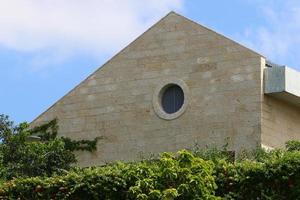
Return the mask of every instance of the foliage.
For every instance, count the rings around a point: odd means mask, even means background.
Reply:
[[[98,167],[72,170],[61,176],[26,178],[14,179],[8,182],[4,183],[0,190],[0,198],[18,199],[16,198],[27,199],[112,199],[192,199],[243,199],[247,200],[262,199],[285,199],[290,200],[299,199],[300,193],[300,151],[289,151],[278,149],[262,153],[262,149],[258,149],[258,153],[252,152],[249,158],[244,157],[236,162],[231,162],[226,156],[222,158],[217,154],[218,159],[208,160],[204,160],[198,156],[212,156],[211,151],[207,154],[194,154],[185,150],[179,151],[177,155],[167,153],[163,153],[159,159],[130,163],[116,163],[102,167]],[[257,156],[262,154],[262,158]]]
[[[92,152],[95,151],[97,147],[97,143],[99,139],[102,139],[102,137],[97,137],[92,140],[73,140],[67,137],[61,137],[65,144],[65,148],[71,151],[79,151],[77,150],[86,151]]]
[[[214,145],[206,146],[206,148],[199,148],[199,146],[197,145],[193,148],[193,152],[199,157],[200,157],[205,160],[210,160],[214,162],[215,163],[219,161],[220,159],[224,159],[229,162],[234,162],[235,158],[235,156],[234,151],[229,151],[228,148],[228,142],[225,141],[225,143],[221,148],[221,149]]]
[[[227,149],[227,144],[220,149],[212,146],[204,149],[196,148],[194,153],[184,150],[180,151],[176,154],[163,153],[160,158],[131,163],[117,163],[104,166],[83,169],[70,167],[75,158],[72,151],[77,150],[89,150],[94,151],[98,138],[93,141],[73,141],[67,138],[57,138],[57,124],[52,121],[47,125],[28,130],[28,125],[25,123],[15,126],[9,121],[8,117],[1,115],[0,120],[0,135],[2,142],[0,146],[0,173],[2,177],[14,178],[6,182],[0,181],[0,199],[113,199],[148,199],[180,200],[189,199],[222,199],[265,200],[269,199],[276,200],[284,199],[289,200],[300,199],[300,141],[290,141],[286,143],[286,149],[265,150],[261,148],[250,151],[242,151],[233,159],[235,155]],[[42,142],[27,143],[27,137],[33,134],[41,138]]]
[[[0,134],[1,134],[2,143],[0,144],[1,160],[1,175],[2,179],[10,179],[14,177],[27,176],[50,176],[55,173],[62,173],[63,170],[69,170],[72,164],[76,162],[75,156],[70,150],[66,149],[63,140],[57,138],[53,138],[49,141],[37,142],[28,142],[28,137],[32,135],[31,130],[28,130],[28,123],[22,123],[18,126],[14,126],[13,122],[10,122],[7,116],[1,115],[0,118],[1,130]],[[45,133],[49,132],[49,131],[45,129]]]
[[[300,151],[300,141],[292,140],[291,141],[287,141],[286,143],[286,147],[287,151]]]
[[[285,199],[289,200],[300,199],[300,151],[289,151],[281,149],[277,149],[270,151],[264,151],[261,149],[245,154],[240,159],[235,162],[231,162],[226,155],[222,158],[215,150],[210,151],[206,149],[205,153],[191,153],[185,150],[181,151],[176,154],[163,153],[159,159],[142,161],[133,163],[117,163],[101,167],[71,170],[67,173],[61,176],[26,178],[22,178],[14,179],[5,183],[0,190],[0,198],[18,199],[100,199],[198,199],[243,199],[247,200],[262,199]],[[199,157],[211,158],[206,160]],[[212,158],[214,154],[217,158]]]
[[[38,135],[36,136],[40,137],[41,141],[49,141],[55,139],[57,136],[58,127],[57,123],[57,119],[56,118],[52,120],[39,126],[37,126],[29,130],[31,136],[32,135]]]
[[[70,151],[65,149],[65,143],[60,139],[55,139],[45,143],[36,143],[36,142],[19,146],[15,149],[12,149],[11,146],[7,146],[3,147],[4,155],[6,155],[3,160],[4,166],[7,171],[6,172],[7,178],[10,179],[14,177],[27,176],[31,177],[34,176],[50,176],[55,173],[61,174],[64,170],[68,170],[71,168],[71,164],[76,162],[74,154]]]
[[[47,123],[41,125],[33,128],[30,131],[29,129],[30,135],[34,135],[38,136],[41,140],[45,142],[53,140],[57,138],[58,130],[57,119],[53,119]],[[65,148],[68,150],[73,151],[81,150],[82,151],[87,151],[92,152],[96,150],[96,146],[99,139],[102,139],[102,137],[96,137],[95,139],[91,140],[73,140],[67,137],[60,137],[60,139],[62,139],[65,144]]]
[[[263,161],[259,162],[251,160],[244,160],[234,164],[232,163],[224,162],[224,160],[220,160],[215,169],[216,182],[218,186],[217,194],[227,199],[285,199],[289,200],[299,199],[300,193],[300,152],[296,151],[292,152],[279,150],[268,152],[268,157],[265,157]]]
[[[203,159],[196,157],[191,153],[186,151],[180,151],[177,155],[165,153],[157,161],[145,161],[127,164],[121,163],[117,163],[109,166],[72,171],[63,176],[55,176],[48,178],[25,178],[17,179],[7,182],[0,191],[2,198],[17,199],[109,199],[113,200],[132,199],[166,199],[205,199],[209,200],[218,199],[214,194],[216,187],[212,174],[214,166],[211,161],[204,161]]]
[[[9,120],[8,116],[0,115],[0,137],[1,141],[0,146],[0,175],[1,179],[11,179],[17,177],[50,176],[54,174],[61,174],[67,170],[69,170],[76,161],[73,151],[78,150],[83,150],[92,151],[96,150],[97,138],[93,140],[85,140],[75,141],[65,137],[63,138],[57,138],[57,132],[58,128],[56,119],[37,127],[30,129],[28,123],[22,123],[18,125],[14,125],[14,123]],[[37,142],[30,142],[28,138],[32,136],[37,136],[41,140]]]

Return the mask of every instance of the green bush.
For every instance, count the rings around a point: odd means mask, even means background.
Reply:
[[[58,128],[56,119],[50,121],[39,126],[29,129],[29,125],[26,123],[21,123],[17,125],[10,121],[8,116],[4,115],[0,115],[0,182],[14,178],[20,177],[51,176],[55,174],[63,174],[66,170],[70,170],[76,161],[73,151],[79,150],[86,151],[95,151],[97,146],[97,141],[102,138],[96,138],[93,140],[74,140],[64,137],[57,137],[57,132]],[[38,138],[40,140],[30,141],[30,138]]]
[[[27,122],[15,126],[6,115],[0,115],[0,199],[79,199],[121,199],[132,199],[149,200],[162,199],[166,200],[205,199],[209,200],[218,199],[225,199],[262,200],[266,199],[279,200],[300,200],[300,141],[288,141],[285,149],[277,149],[269,151],[259,148],[253,151],[242,151],[236,158],[234,153],[227,150],[228,142],[220,149],[213,147],[202,149],[197,148],[193,153],[183,150],[175,154],[163,153],[159,159],[148,160],[132,163],[116,163],[101,167],[95,167],[84,169],[71,167],[76,160],[73,151],[78,150],[95,151],[99,137],[92,140],[83,140],[75,141],[68,138],[57,138],[57,125],[55,119],[47,123],[29,130]],[[38,136],[42,140],[38,142],[28,142],[28,136]]]
[[[286,143],[286,147],[287,151],[300,151],[300,141],[290,140],[292,141],[287,141]]]
[[[177,155],[164,153],[159,160],[125,164],[123,163],[117,163],[109,166],[73,171],[63,176],[56,176],[48,178],[23,178],[12,180],[4,184],[0,192],[2,198],[15,199],[73,199],[114,199],[118,200],[127,199],[166,199],[208,199],[206,200],[219,199],[214,194],[216,187],[213,175],[214,164],[210,161],[206,161],[186,151],[180,151]]]
[[[56,139],[45,143],[30,143],[16,149],[17,153],[13,155],[9,158],[5,164],[6,173],[6,177],[9,179],[15,177],[28,176],[26,177],[41,176],[50,176],[56,173],[60,174],[66,170],[68,170],[71,168],[71,164],[76,162],[75,155],[70,151],[65,149],[65,143],[60,139]],[[7,149],[12,152],[11,148]],[[16,158],[18,160],[12,160]]]
[[[282,199],[291,200],[300,199],[300,152],[297,151],[291,152],[280,150],[275,150],[268,153],[268,157],[264,156],[260,162],[251,160],[243,160],[234,164],[223,161],[225,160],[220,160],[218,164],[216,164],[215,171],[216,183],[218,187],[216,194],[221,196],[225,199],[278,199]]]
[[[187,151],[180,151],[177,155],[165,153],[157,160],[137,162],[135,163],[116,163],[107,166],[73,170],[62,176],[22,178],[14,179],[3,184],[0,190],[0,198],[13,199],[107,199],[149,199],[232,199],[243,199],[247,200],[262,199],[285,199],[289,200],[300,199],[300,151],[273,150],[272,152],[259,153],[262,157],[253,157],[234,162],[228,161],[227,157],[221,158],[219,154],[214,162],[205,160]]]
[[[64,170],[69,170],[76,161],[74,153],[66,148],[65,141],[61,138],[52,138],[51,140],[39,142],[29,142],[28,137],[32,135],[32,130],[29,130],[29,125],[26,123],[22,123],[16,126],[10,121],[8,117],[4,115],[0,115],[0,137],[1,141],[0,146],[0,175],[1,179],[10,179],[18,177],[46,176],[50,176],[54,174],[61,174]],[[41,134],[44,133],[46,134],[56,132],[56,126],[53,126],[52,130],[48,130],[48,124],[42,126],[46,130],[38,132]],[[57,121],[53,121],[54,125]]]

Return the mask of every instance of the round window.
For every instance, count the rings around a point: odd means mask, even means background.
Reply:
[[[177,85],[173,84],[168,86],[163,91],[161,98],[161,104],[162,108],[166,113],[171,114],[172,114],[180,110],[184,103],[184,93],[181,87]]]
[[[154,110],[158,117],[159,117],[166,120],[172,120],[177,118],[183,114],[186,110],[188,106],[189,98],[189,90],[185,82],[179,79],[173,78],[169,78],[162,80],[158,83],[158,87],[154,90],[152,102]]]

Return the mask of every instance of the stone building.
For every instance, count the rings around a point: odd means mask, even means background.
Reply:
[[[229,144],[229,149],[236,151],[254,148],[258,146],[275,147],[282,146],[288,139],[300,139],[300,73],[284,66],[280,66],[267,62],[265,57],[211,30],[175,13],[171,12],[159,21],[101,67],[32,122],[33,126],[50,120],[57,117],[59,121],[59,134],[74,139],[92,139],[98,136],[104,137],[97,143],[97,151],[93,153],[85,152],[77,152],[80,166],[98,165],[115,160],[131,161],[142,155],[156,154],[165,151],[174,151],[185,148],[191,148],[196,145],[203,147],[209,144],[223,145],[226,140]]]

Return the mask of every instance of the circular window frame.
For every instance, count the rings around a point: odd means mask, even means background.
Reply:
[[[183,114],[186,110],[188,106],[189,100],[189,91],[188,87],[184,81],[179,79],[168,79],[160,82],[158,87],[155,89],[152,102],[154,111],[155,111],[156,115],[162,119],[168,120],[172,120],[177,118]],[[165,112],[161,104],[161,102],[162,96],[166,89],[171,85],[175,85],[179,86],[182,90],[184,94],[184,99],[183,104],[179,110],[174,113],[170,113],[170,114]]]

